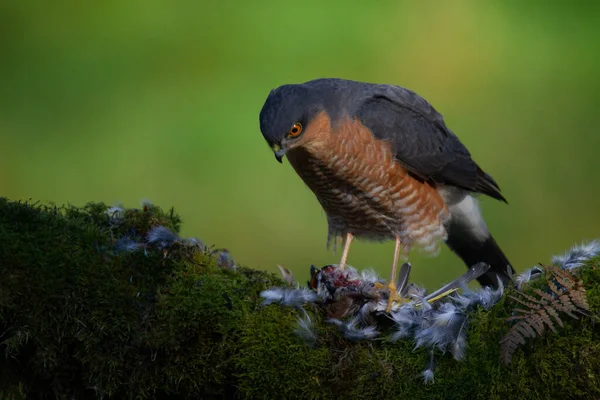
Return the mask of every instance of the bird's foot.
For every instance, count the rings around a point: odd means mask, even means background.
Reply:
[[[390,312],[395,302],[404,303],[409,301],[409,299],[407,299],[401,296],[398,292],[395,284],[392,280],[387,286],[389,292],[388,303],[386,309],[386,313]]]

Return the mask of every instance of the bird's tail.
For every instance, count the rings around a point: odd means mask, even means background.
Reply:
[[[468,195],[463,201],[450,208],[452,216],[447,228],[448,237],[445,242],[451,250],[460,257],[469,268],[476,264],[483,262],[490,265],[490,269],[476,280],[482,285],[496,287],[499,277],[503,284],[508,284],[514,271],[510,263],[488,230],[479,210],[476,199]]]
[[[496,287],[498,284],[498,276],[505,286],[510,282],[514,270],[491,234],[485,241],[481,242],[462,237],[458,237],[449,233],[446,243],[453,252],[459,256],[469,268],[481,262],[490,265],[490,269],[476,280],[483,286],[489,286]]]

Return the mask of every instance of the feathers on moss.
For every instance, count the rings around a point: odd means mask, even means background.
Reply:
[[[600,240],[596,239],[580,245],[575,245],[569,250],[562,255],[556,255],[552,257],[552,264],[562,269],[571,271],[582,266],[587,261],[600,254]],[[543,269],[537,266],[531,268],[518,275],[515,280],[517,289],[521,290],[525,284],[540,277],[543,273]]]
[[[562,269],[569,270],[580,267],[587,261],[600,254],[600,240],[596,239],[589,242],[574,246],[564,254],[559,256],[552,256],[552,264],[561,267]]]
[[[351,341],[371,340],[379,336],[379,333],[374,326],[369,326],[359,327],[359,317],[354,317],[346,321],[342,321],[338,319],[328,319],[327,321],[337,326],[339,330],[343,333],[346,338]]]
[[[374,301],[370,301],[365,303],[360,308],[359,313],[360,321],[364,324],[371,324],[374,322],[373,315],[376,311],[378,306],[378,303]]]
[[[428,368],[422,372],[423,381],[425,384],[429,384],[434,383],[434,373],[432,369]]]
[[[125,211],[124,207],[121,205],[117,205],[119,206],[113,206],[106,209],[105,213],[108,217],[111,224],[112,225],[119,225],[124,221]]]
[[[475,265],[459,278],[428,295],[425,289],[414,284],[408,284],[409,263],[402,265],[403,272],[397,283],[398,291],[408,302],[395,302],[389,315],[397,329],[388,339],[393,342],[402,339],[414,340],[416,348],[424,348],[450,353],[458,360],[463,359],[466,351],[466,338],[469,321],[468,313],[477,308],[489,310],[502,298],[505,289],[502,281],[498,280],[497,288],[487,287],[472,290],[467,287],[468,283],[487,271],[490,267],[482,263]],[[312,268],[309,285],[313,290],[314,298],[306,298],[296,289],[272,289],[261,294],[265,299],[264,304],[276,302],[298,308],[307,303],[316,302],[330,311],[334,307],[347,307],[336,315],[347,316],[345,321],[334,315],[327,321],[337,326],[348,340],[371,340],[378,337],[376,316],[384,313],[387,305],[387,290],[373,270],[359,272],[348,265],[344,270],[332,264],[320,269]],[[576,318],[575,311],[580,312],[589,308],[584,291],[572,289],[579,284],[565,271],[576,267],[600,251],[600,242],[596,241],[580,246],[576,246],[558,261],[566,270],[556,269],[548,281],[549,288],[546,292],[536,289],[535,296],[525,295],[519,299],[529,310],[522,310],[524,315],[511,317],[518,322],[512,329],[514,341],[502,344],[512,354],[515,348],[526,339],[542,334],[546,328],[554,330],[556,325],[562,326],[561,313]],[[542,269],[535,267],[516,277],[515,281],[519,288],[531,280],[541,276]],[[309,326],[312,321],[302,320],[297,334],[310,338]],[[424,381],[433,383],[433,360],[422,373]],[[537,310],[545,307],[546,312],[536,314]]]
[[[390,336],[390,341],[394,342],[400,339],[407,338],[414,336],[414,333],[423,321],[423,311],[414,307],[414,305],[410,303],[402,306],[391,314],[391,318],[394,322],[396,327],[396,332]]]
[[[470,306],[480,306],[484,309],[487,310],[494,306],[502,297],[504,290],[502,281],[498,278],[498,284],[496,289],[489,287],[484,287],[478,290],[471,292],[473,300]]]
[[[404,304],[392,312],[391,317],[396,326],[396,332],[390,336],[390,340],[394,341],[405,338],[412,338],[416,343],[415,348],[423,347],[451,353],[458,360],[464,358],[466,347],[466,338],[468,323],[467,312],[479,306],[488,309],[498,302],[502,295],[503,289],[501,282],[496,290],[487,287],[472,291],[464,287],[465,294],[457,294],[442,302],[430,303],[422,290],[417,290],[416,286],[409,290],[415,301]]]
[[[434,382],[434,366],[435,368],[434,354],[432,350],[430,353],[430,360],[427,367],[422,373],[423,380],[425,384],[435,383]]]
[[[457,306],[449,302],[441,304],[438,310],[434,316],[434,324],[440,326],[448,326],[453,324],[459,317],[462,313]]]
[[[153,203],[148,199],[144,199],[140,202],[143,208],[146,207],[146,208],[154,206],[153,205]]]
[[[501,280],[498,277],[498,286],[496,290],[490,287],[485,287],[474,290],[470,290],[465,286],[463,289],[463,293],[452,296],[452,299],[458,303],[462,309],[466,311],[478,306],[480,306],[487,310],[496,304],[501,298],[504,292],[504,287]]]
[[[217,260],[217,265],[224,268],[229,269],[236,270],[236,266],[235,262],[233,258],[227,249],[217,249],[212,252],[213,255],[216,256]]]
[[[295,286],[297,285],[294,277],[292,272],[288,269],[280,265],[277,265],[282,275],[283,280],[290,286]]]
[[[307,312],[304,316],[297,319],[297,326],[294,330],[294,333],[299,337],[306,343],[311,346],[315,344],[317,340],[317,336],[316,332],[314,328],[314,323]]]
[[[117,240],[114,246],[114,250],[116,254],[134,252],[138,250],[144,246],[144,244],[136,242],[128,237],[124,237]]]
[[[201,250],[201,251],[205,251],[206,249],[206,245],[200,240],[196,238],[192,237],[193,238],[188,238],[182,239],[182,242],[185,246],[190,247],[195,247]]]
[[[537,278],[542,275],[543,271],[540,267],[535,266],[531,268],[516,276],[515,280],[517,289],[520,290],[522,289],[523,285]]]
[[[443,352],[450,352],[457,361],[465,357],[468,321],[467,312],[477,307],[488,309],[498,302],[503,293],[503,286],[500,280],[497,289],[487,287],[476,290],[469,290],[466,285],[471,281],[487,271],[489,267],[483,263],[474,266],[461,276],[430,295],[425,289],[413,284],[406,284],[408,276],[403,277],[400,281],[403,293],[409,301],[394,303],[389,317],[393,320],[396,330],[388,339],[393,342],[402,339],[412,339],[415,343],[415,349],[420,347]],[[387,306],[387,290],[375,273],[369,270],[359,273],[352,267],[340,268],[334,264],[319,269],[312,267],[309,285],[313,290],[314,298],[306,298],[300,289],[287,289],[275,288],[261,293],[265,304],[277,303],[301,309],[303,304],[318,301],[331,317],[328,322],[336,325],[346,338],[353,341],[362,340],[372,340],[378,337],[376,316],[384,313]],[[296,334],[310,336],[307,330],[308,321],[302,321],[300,329]],[[464,291],[463,295],[447,296],[460,288]],[[406,276],[410,270],[410,264],[405,264],[403,268]],[[342,320],[346,315],[350,319]]]
[[[163,226],[156,226],[149,231],[147,235],[147,242],[152,245],[157,246],[160,250],[166,249],[170,247],[175,243],[180,241],[180,237],[169,229]]]
[[[451,303],[444,303],[439,308],[428,317],[424,319],[425,323],[421,325],[421,329],[417,329],[415,333],[416,344],[415,348],[423,347],[430,348],[437,348],[443,352],[450,351],[457,360],[463,359],[464,355],[466,340],[466,331],[467,315]]]
[[[261,292],[260,295],[264,299],[262,304],[267,305],[275,303],[279,303],[284,306],[296,308],[301,308],[304,304],[313,302],[317,300],[317,295],[311,290],[304,288],[299,289],[279,288],[275,287]]]

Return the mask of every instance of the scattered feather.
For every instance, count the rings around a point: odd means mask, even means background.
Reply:
[[[261,292],[260,296],[265,299],[262,304],[267,305],[274,303],[279,303],[285,306],[299,308],[303,305],[317,300],[317,295],[312,291],[305,288],[300,289],[278,288],[272,288]]]
[[[434,373],[432,369],[426,368],[422,373],[423,380],[425,384],[429,384],[434,383]]]
[[[105,213],[109,218],[110,223],[113,224],[119,224],[124,220],[124,216],[125,210],[123,206],[120,205],[118,206],[109,207],[105,212]]]
[[[214,250],[213,254],[215,254],[217,258],[217,265],[223,268],[229,269],[236,270],[236,265],[234,260],[228,250],[224,249]]]
[[[423,380],[425,384],[435,383],[434,382],[434,366],[435,368],[434,354],[432,350],[430,353],[430,360],[427,367],[422,373]]]
[[[328,319],[328,322],[333,324],[337,326],[339,330],[343,333],[346,338],[351,341],[368,340],[375,339],[379,334],[374,326],[358,327],[359,317],[354,317],[349,320],[345,322],[338,319]]]
[[[464,358],[466,350],[466,329],[465,327],[469,320],[465,317],[463,324],[460,330],[456,336],[455,340],[452,341],[449,346],[449,350],[456,360],[461,360]]]
[[[337,271],[337,273],[341,276],[339,277],[347,281],[353,281],[358,280],[360,279],[360,275],[357,270],[353,267],[349,265],[346,265],[346,266],[343,270],[339,269],[339,265]]]
[[[423,314],[422,309],[416,309],[413,304],[406,304],[395,311],[390,315],[395,324],[397,331],[393,334],[391,336],[389,340],[394,342],[400,339],[412,337],[414,336],[414,332],[420,327],[423,320]]]
[[[459,288],[465,287],[470,282],[479,277],[489,270],[490,266],[484,263],[478,263],[470,268],[462,275],[456,279],[430,294],[425,297],[425,299],[431,302],[437,299],[445,297],[445,295],[452,293]]]
[[[451,297],[457,302],[463,310],[469,310],[475,307],[480,306],[487,310],[496,304],[501,298],[504,291],[504,287],[500,279],[498,277],[498,286],[496,290],[490,287],[485,287],[475,290],[471,290],[466,287],[463,288],[463,294],[457,294]]]
[[[437,348],[443,352],[450,351],[457,360],[463,359],[466,341],[466,335],[467,315],[459,311],[453,304],[445,303],[444,312],[434,312],[428,318],[424,318],[424,323],[421,328],[415,332],[416,343],[415,348],[423,347],[430,348]]]
[[[132,238],[124,237],[117,240],[114,246],[114,250],[117,254],[121,253],[125,253],[134,252],[138,250],[144,246],[144,243],[138,243],[131,239]]]
[[[196,247],[202,251],[206,251],[206,246],[201,240],[191,237],[193,238],[187,238],[182,240],[182,242],[185,246],[190,247]]]
[[[425,292],[418,292],[416,291],[412,294],[411,295],[409,290],[409,296],[416,300],[416,305],[418,305],[424,312],[428,311],[432,309],[432,305],[427,299],[425,296],[421,296],[422,293],[427,293]]]
[[[305,313],[304,317],[297,319],[297,327],[293,332],[302,339],[308,344],[312,346],[316,343],[317,339],[317,335],[314,326],[313,322],[308,313]]]
[[[439,308],[439,310],[435,313],[434,318],[434,324],[441,326],[446,326],[450,325],[458,318],[462,315],[462,313],[455,304],[449,303],[443,303]]]
[[[520,274],[515,278],[517,290],[522,290],[523,285],[537,278],[542,275],[543,271],[540,267],[535,266]]]
[[[418,286],[413,283],[412,283],[406,286],[406,297],[411,298],[424,298],[427,294],[427,290]]]
[[[468,313],[477,308],[489,309],[498,303],[504,293],[504,286],[499,278],[497,288],[487,287],[471,290],[466,285],[489,270],[489,266],[483,263],[475,265],[460,277],[429,295],[424,288],[408,283],[411,266],[407,262],[402,266],[397,283],[398,292],[407,300],[395,302],[387,315],[394,323],[395,331],[388,339],[393,342],[402,339],[414,340],[416,348],[425,348],[431,351],[431,360],[421,374],[425,383],[434,383],[434,366],[433,351],[450,352],[457,361],[465,357],[469,320]],[[285,281],[296,288],[273,288],[262,292],[263,305],[277,303],[304,311],[304,316],[298,319],[298,325],[294,332],[309,344],[314,344],[317,339],[312,320],[302,307],[307,304],[316,304],[322,307],[330,317],[327,321],[337,327],[349,341],[373,340],[381,335],[376,329],[378,316],[385,314],[389,294],[387,288],[373,270],[358,271],[350,266],[328,265],[320,269],[312,266],[307,288],[300,289],[289,270],[278,266]],[[567,273],[600,252],[600,241],[594,241],[587,244],[573,247],[566,255],[552,259],[564,269],[554,268],[551,278],[547,278],[549,287],[545,292],[536,288],[535,296],[523,294],[519,301],[530,310],[546,309],[543,314],[521,310],[524,314],[514,315],[511,319],[518,322],[511,328],[511,341],[502,344],[508,360],[518,345],[525,343],[525,339],[543,334],[546,327],[556,331],[555,325],[563,326],[561,313],[576,318],[575,312],[582,313],[589,309],[582,284]],[[535,267],[515,277],[518,288],[542,274],[542,269]]]
[[[600,240],[596,239],[589,242],[574,246],[562,255],[552,257],[552,264],[569,271],[580,267],[592,258],[600,254]],[[540,277],[542,274],[543,270],[537,266],[531,268],[518,275],[515,280],[517,289],[521,290],[525,284]]]
[[[373,284],[377,282],[383,282],[372,268],[361,271],[360,278],[364,283],[369,283]],[[357,271],[353,269],[355,273]]]
[[[401,266],[396,283],[397,292],[403,297],[407,297],[408,281],[412,267],[409,262],[406,262]]]
[[[573,246],[570,250],[561,256],[552,256],[552,264],[561,267],[562,269],[569,270],[580,267],[587,261],[600,254],[600,241],[596,239],[586,243]]]
[[[149,231],[147,235],[147,241],[149,244],[156,245],[160,249],[166,249],[168,248],[180,240],[179,236],[177,235],[167,228],[163,226],[156,226]]]
[[[280,265],[277,265],[282,275],[283,280],[290,286],[295,286],[296,282],[295,280],[292,272],[286,268]]]
[[[373,301],[368,301],[370,302],[367,302],[360,308],[359,313],[360,321],[364,324],[373,324],[374,320],[372,316],[376,311],[378,306],[378,303]]]

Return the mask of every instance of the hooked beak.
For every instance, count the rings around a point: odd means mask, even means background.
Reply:
[[[282,148],[279,144],[273,144],[272,148],[275,155],[275,157],[279,163],[282,163],[282,159],[285,154],[286,154],[287,150],[286,148]]]

